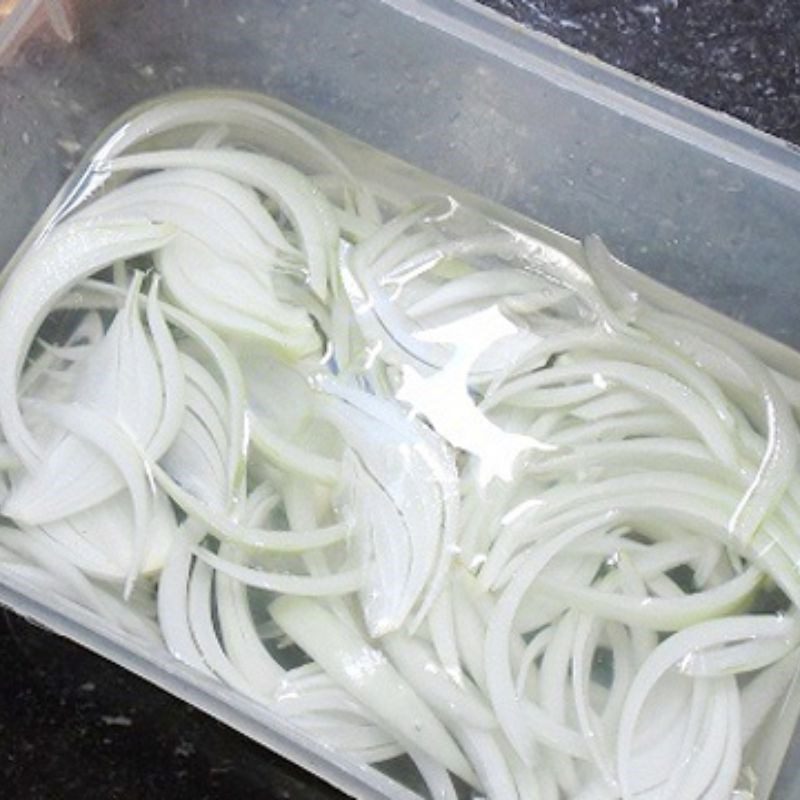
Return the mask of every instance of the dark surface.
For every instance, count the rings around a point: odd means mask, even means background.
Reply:
[[[754,126],[800,145],[800,7],[796,0],[572,0],[478,0],[485,4],[606,62],[716,110],[723,111]]]
[[[0,616],[0,760],[0,797],[11,800],[120,798],[158,800],[213,800],[224,798],[336,798],[341,796],[275,756],[195,710],[87,652],[10,615]],[[597,0],[480,0],[519,20],[618,66],[711,107],[722,110],[800,145],[800,55],[796,32],[800,12],[790,0],[771,2],[724,0],[652,0],[626,3]]]
[[[0,796],[5,800],[203,800],[247,798],[327,800],[343,797],[318,780],[221,724],[88,651],[28,623],[10,612],[0,612],[0,755]]]

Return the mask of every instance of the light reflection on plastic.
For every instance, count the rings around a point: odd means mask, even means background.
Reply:
[[[440,435],[454,446],[471,453],[480,459],[479,480],[484,486],[493,478],[509,481],[513,479],[518,456],[531,450],[552,451],[555,447],[530,436],[506,432],[488,419],[476,405],[468,391],[468,378],[470,369],[480,354],[499,341],[515,334],[518,329],[495,305],[477,313],[420,333],[418,338],[428,341],[454,345],[453,355],[444,368],[426,377],[409,364],[401,367],[401,384],[397,392],[398,399],[409,404],[415,412],[424,416]]]

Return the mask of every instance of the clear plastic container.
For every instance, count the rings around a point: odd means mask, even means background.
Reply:
[[[437,0],[352,0],[293,3],[219,2],[132,3],[110,0],[104,4],[76,6],[79,37],[70,43],[39,28],[15,50],[0,85],[3,148],[0,154],[0,260],[5,264],[99,132],[135,103],[181,87],[214,86],[264,91],[359,139],[468,190],[577,238],[596,231],[621,256],[659,281],[766,334],[751,344],[764,359],[797,376],[797,357],[766,336],[799,348],[800,326],[796,310],[800,296],[795,263],[800,244],[797,211],[800,206],[800,156],[788,146],[646,86],[466,3]],[[0,587],[0,599],[24,615],[78,641],[174,693],[358,796],[402,798],[411,794],[376,771],[354,765],[303,736],[285,722],[165,656],[98,625],[89,615],[52,606],[11,579]],[[792,798],[798,790],[800,770],[792,750],[772,797]],[[781,742],[796,719],[800,693],[793,691],[776,728],[775,742]],[[761,771],[778,770],[765,747]],[[707,318],[733,332],[737,326],[711,315]]]

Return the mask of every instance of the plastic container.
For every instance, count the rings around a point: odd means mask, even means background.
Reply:
[[[796,223],[800,186],[800,156],[785,145],[638,83],[465,3],[408,0],[263,4],[251,2],[204,4],[200,14],[193,3],[127,3],[120,1],[93,6],[90,14],[78,7],[80,38],[72,44],[35,36],[21,45],[0,86],[3,144],[0,165],[0,259],[5,263],[41,214],[82,153],[105,126],[134,103],[182,86],[214,85],[265,91],[381,150],[572,236],[600,233],[616,253],[664,283],[785,343],[800,347],[797,307],[800,291],[794,272],[800,237]],[[24,615],[78,641],[205,710],[358,796],[402,798],[408,794],[377,772],[355,766],[300,735],[287,724],[169,659],[97,625],[90,616],[50,606],[11,580],[0,588],[0,599]],[[790,798],[797,792],[798,768],[790,755],[773,796]],[[773,362],[792,363],[793,357],[764,338],[757,348]],[[790,698],[784,720],[796,718],[796,691]]]

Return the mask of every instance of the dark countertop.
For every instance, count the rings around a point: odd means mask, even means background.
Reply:
[[[0,612],[0,759],[0,796],[6,800],[214,800],[260,797],[272,800],[329,800],[342,796],[303,771],[195,709],[81,647],[30,624],[8,611]]]
[[[800,40],[798,36],[800,8],[794,0],[572,0],[478,0],[484,4],[576,48],[706,106],[730,114],[762,130],[800,145]]]
[[[3,688],[0,710],[0,795],[8,800],[123,798],[127,800],[213,800],[232,797],[295,798],[336,798],[341,796],[298,769],[190,707],[74,645],[6,613],[0,616],[0,684]],[[663,86],[800,145],[800,51],[796,35],[800,12],[791,0],[644,0],[626,3],[605,0],[479,0],[524,23]]]

